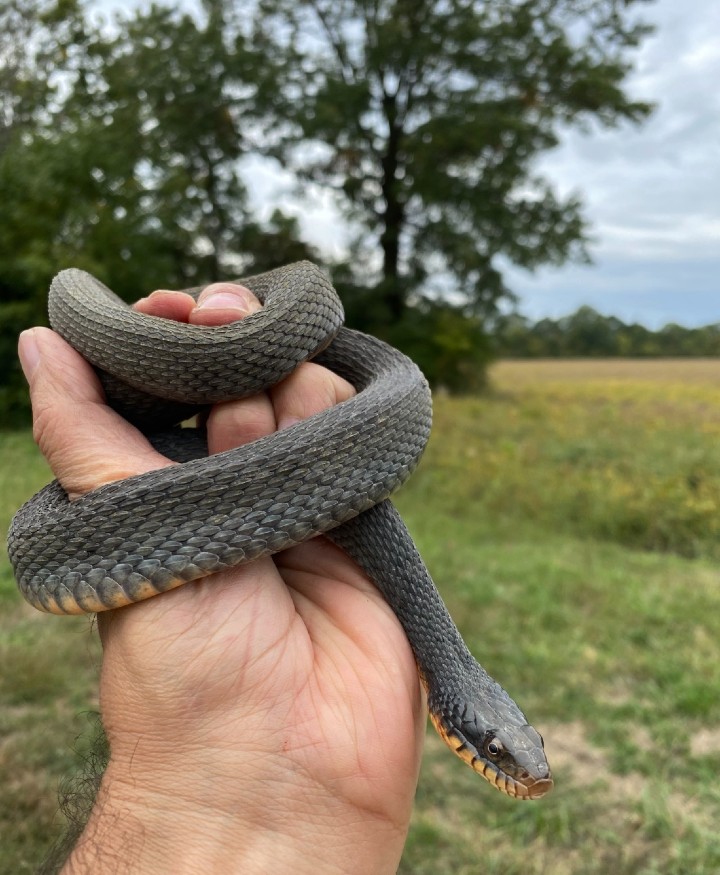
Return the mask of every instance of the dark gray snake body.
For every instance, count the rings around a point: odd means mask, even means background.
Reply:
[[[541,739],[510,697],[469,654],[399,516],[387,498],[413,471],[427,441],[431,419],[430,393],[421,372],[405,356],[374,338],[341,327],[342,308],[331,285],[317,268],[304,262],[241,281],[263,301],[263,308],[240,322],[212,329],[136,314],[91,276],[79,270],[62,271],[53,282],[48,305],[52,326],[101,372],[110,403],[145,430],[162,451],[184,464],[108,484],[71,503],[57,481],[39,492],[15,515],[8,538],[9,553],[22,594],[39,609],[57,613],[95,612],[129,604],[220,570],[278,552],[323,532],[347,552],[371,577],[401,621],[414,652],[436,729],[460,756],[498,788],[517,798],[538,798],[553,786]],[[293,427],[234,450],[208,457],[190,429],[161,432],[202,406],[257,393],[280,381],[309,357],[353,383],[358,395]],[[191,434],[187,444],[178,440],[178,433]]]

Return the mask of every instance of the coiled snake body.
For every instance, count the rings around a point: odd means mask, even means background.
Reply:
[[[331,285],[316,266],[303,262],[240,281],[259,297],[264,308],[238,323],[209,329],[136,314],[89,274],[75,269],[61,272],[53,282],[48,300],[51,326],[100,371],[110,403],[150,434],[179,421],[203,405],[254,394],[282,380],[302,361],[311,357],[354,384],[357,396],[292,427],[235,450],[208,457],[196,437],[187,444],[179,439],[193,430],[181,429],[151,439],[160,450],[183,464],[108,484],[71,503],[57,481],[44,488],[17,512],[8,535],[8,549],[21,592],[37,608],[55,613],[95,612],[126,605],[231,566],[269,555],[324,532],[369,574],[399,618],[413,649],[435,727],[451,748],[496,787],[519,799],[539,798],[553,786],[541,738],[511,698],[472,657],[448,613],[400,517],[387,498],[414,469],[430,433],[431,405],[428,387],[418,368],[400,353],[376,339],[341,327],[343,310]]]

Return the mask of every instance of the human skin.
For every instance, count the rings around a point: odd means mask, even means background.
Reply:
[[[110,746],[110,759],[88,824],[62,871],[66,875],[222,873],[336,873],[377,875],[396,872],[406,837],[421,755],[425,710],[413,656],[399,623],[371,582],[344,553],[321,537],[275,556],[217,574],[140,603],[97,615],[103,653],[100,687],[101,715]],[[22,334],[19,347],[32,398],[35,439],[71,499],[111,481],[173,464],[153,450],[143,436],[107,406],[93,369],[50,329],[36,328]],[[247,443],[345,400],[354,392],[349,383],[310,362],[266,394],[214,406],[208,418],[209,450],[214,453]],[[261,306],[248,290],[233,284],[215,284],[204,291],[198,303],[184,293],[160,291],[134,305],[141,313],[214,326],[239,319]]]

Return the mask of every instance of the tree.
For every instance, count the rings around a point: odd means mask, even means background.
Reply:
[[[617,354],[618,334],[624,326],[622,322],[614,317],[607,317],[599,313],[591,307],[586,305],[581,307],[573,314],[559,321],[558,326],[563,335],[565,349],[574,355],[585,356],[612,356]]]
[[[249,72],[255,65],[243,35],[232,20],[231,4],[207,2],[205,15],[194,16],[160,5],[116,20],[114,29],[100,30],[81,17],[76,0],[15,0],[0,12],[7,33],[0,33],[0,58],[8,62],[0,81],[2,112],[0,120],[0,288],[3,302],[13,306],[0,314],[0,363],[12,386],[0,393],[0,412],[18,401],[22,380],[14,352],[17,330],[44,319],[46,290],[53,275],[66,266],[86,268],[128,300],[157,287],[185,287],[255,269],[265,269],[291,259],[317,255],[299,240],[297,224],[277,211],[266,224],[258,222],[249,210],[237,163],[250,147],[243,121],[256,92]],[[16,39],[35,48],[33,52],[18,52]],[[4,412],[5,422],[16,414]]]
[[[33,123],[57,90],[51,81],[52,75],[61,65],[68,46],[82,33],[82,20],[77,0],[7,0],[0,7],[0,155],[8,149],[15,134]]]
[[[502,316],[495,321],[494,345],[496,354],[506,357],[647,357],[719,356],[720,352],[720,323],[698,328],[688,328],[671,322],[655,332],[638,323],[626,324],[616,317],[602,315],[589,306],[584,306],[568,316],[556,320],[545,318],[533,324],[526,318],[512,312]]]
[[[255,112],[254,54],[233,19],[232,3],[205,2],[203,15],[190,14],[173,7],[157,6],[117,20],[117,32],[104,36],[96,33],[89,47],[86,68],[64,108],[63,119],[67,131],[76,135],[79,149],[91,150],[84,164],[85,179],[96,184],[97,196],[91,199],[94,217],[101,217],[91,235],[100,257],[96,271],[108,274],[108,281],[120,294],[135,295],[140,284],[184,286],[213,281],[273,262],[269,247],[305,256],[311,251],[297,240],[297,225],[277,213],[272,218],[267,241],[249,206],[238,162],[253,146],[246,121],[262,114]],[[83,250],[86,255],[95,247],[86,239]]]
[[[81,0],[10,0],[0,8],[0,292],[15,306],[12,324],[39,317],[50,277],[65,265],[83,266],[128,298],[157,285],[193,285],[316,253],[299,239],[297,222],[277,213],[261,224],[246,198],[240,162],[248,153],[280,158],[302,183],[309,181],[333,192],[355,230],[350,260],[333,268],[352,323],[427,357],[420,363],[433,374],[442,360],[453,375],[437,381],[468,386],[490,350],[481,338],[501,299],[510,295],[500,271],[503,257],[527,268],[584,256],[585,224],[577,198],[560,199],[534,169],[534,158],[557,143],[562,126],[642,120],[650,107],[627,97],[622,89],[630,55],[648,29],[633,21],[631,7],[647,0],[253,0],[200,0],[190,11],[157,3],[117,18],[105,31],[83,15]]]
[[[69,47],[82,41],[82,20],[76,0],[9,0],[0,6],[0,204],[0,373],[0,418],[4,426],[19,424],[27,419],[27,390],[16,356],[17,335],[24,327],[43,320],[47,254],[43,237],[52,203],[52,191],[44,191],[35,211],[29,205],[47,173],[48,163],[34,148],[33,133],[45,123],[57,100],[57,73],[72,54]]]
[[[297,223],[276,212],[267,223],[260,223],[249,208],[238,162],[253,146],[246,119],[262,119],[262,111],[254,112],[256,60],[233,16],[233,3],[206,2],[204,14],[194,15],[160,5],[115,20],[115,28],[100,30],[78,17],[75,1],[17,0],[24,12],[10,17],[16,37],[21,28],[31,43],[41,42],[46,27],[36,18],[41,10],[56,23],[63,36],[51,69],[62,82],[62,97],[47,86],[36,112],[17,113],[30,82],[45,83],[37,55],[8,76],[11,108],[4,114],[15,119],[13,141],[0,159],[0,185],[5,209],[0,217],[0,271],[15,295],[25,299],[37,288],[41,298],[53,273],[72,264],[91,271],[128,299],[149,287],[193,285],[260,267],[276,266],[283,256],[306,257],[318,254],[299,240]]]
[[[538,154],[556,146],[561,128],[596,121],[605,126],[644,119],[651,107],[628,97],[621,88],[629,69],[628,57],[649,28],[633,19],[631,6],[647,0],[259,0],[254,41],[276,65],[280,85],[259,95],[274,106],[279,123],[275,153],[303,178],[332,190],[357,231],[355,286],[373,286],[375,306],[367,309],[376,324],[400,321],[417,297],[455,299],[482,317],[494,312],[499,299],[510,294],[499,271],[501,256],[527,269],[585,256],[585,223],[578,198],[560,199],[533,167]]]
[[[3,293],[1,301],[25,300],[33,292],[33,269],[26,270],[33,257],[25,258],[25,268],[18,257],[18,237],[33,238],[45,218],[40,214],[25,224],[27,192],[43,175],[43,165],[32,152],[35,132],[46,123],[58,98],[58,76],[71,54],[70,45],[82,43],[82,21],[77,0],[9,0],[0,7],[0,196],[3,206],[0,217],[0,289]]]

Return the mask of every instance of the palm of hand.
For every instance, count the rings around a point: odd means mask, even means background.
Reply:
[[[375,588],[340,550],[321,538],[268,560],[214,576],[142,604],[99,617],[105,651],[102,692],[104,721],[112,745],[130,745],[136,764],[153,762],[162,747],[182,771],[189,758],[217,759],[221,779],[234,773],[226,761],[247,758],[263,765],[268,779],[284,786],[300,777],[342,801],[362,809],[385,807],[375,813],[397,820],[410,803],[417,775],[424,719],[419,685],[413,657],[400,625]]]

